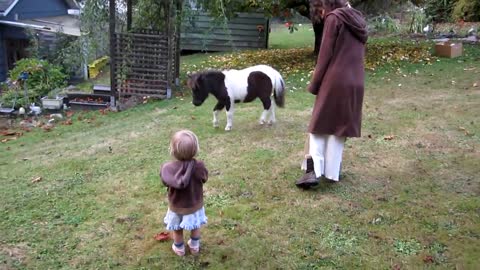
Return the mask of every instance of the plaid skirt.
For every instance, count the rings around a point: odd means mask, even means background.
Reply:
[[[201,208],[192,214],[184,215],[178,214],[174,212],[169,209],[168,210],[164,219],[164,223],[166,224],[166,230],[192,230],[200,228],[202,225],[206,224],[208,220],[206,216],[204,207]]]

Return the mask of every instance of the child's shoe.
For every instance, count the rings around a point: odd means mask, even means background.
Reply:
[[[185,247],[183,243],[178,247],[174,242],[172,245],[172,250],[179,256],[184,256],[185,254]]]
[[[195,245],[192,243],[192,239],[189,239],[187,243],[189,247],[191,253],[193,254],[197,254],[199,253],[200,245],[198,240],[193,242],[197,242],[197,245]]]

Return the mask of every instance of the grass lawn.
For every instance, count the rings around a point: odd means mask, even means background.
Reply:
[[[270,127],[256,124],[262,109],[259,101],[238,106],[232,132],[211,127],[213,97],[199,108],[192,107],[189,96],[178,96],[170,100],[149,102],[124,112],[102,114],[97,112],[77,113],[72,117],[73,125],[58,125],[48,133],[39,128],[0,145],[0,269],[330,269],[478,269],[480,249],[480,105],[480,74],[480,48],[465,45],[466,56],[455,59],[440,59],[429,64],[404,64],[398,67],[377,68],[367,74],[362,137],[347,141],[341,183],[323,184],[310,192],[296,189],[293,182],[302,174],[300,167],[305,133],[314,97],[305,91],[310,69],[290,74],[286,79],[288,90],[286,108],[277,110],[278,123]],[[164,231],[163,218],[167,208],[166,191],[157,175],[160,164],[168,160],[168,142],[172,132],[187,127],[198,134],[201,145],[200,159],[204,160],[211,176],[205,187],[205,199],[209,224],[203,229],[201,255],[179,258],[170,250],[171,242],[156,242],[153,237],[156,233]],[[183,57],[181,67],[195,70],[194,66],[209,60],[208,55]],[[221,126],[227,120],[221,114]],[[272,40],[273,45],[282,41]]]

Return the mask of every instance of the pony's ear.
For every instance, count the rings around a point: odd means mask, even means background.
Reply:
[[[187,86],[191,89],[193,89],[198,83],[201,79],[201,74],[197,74],[196,73],[192,74],[188,74],[187,77]]]

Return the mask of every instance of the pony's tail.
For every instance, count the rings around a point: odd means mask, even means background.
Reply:
[[[278,74],[275,79],[275,84],[273,93],[275,102],[278,107],[283,108],[285,104],[285,83],[283,79],[280,74]]]

